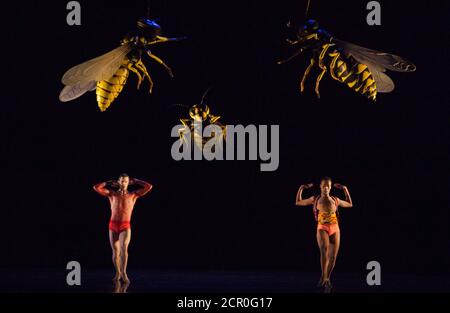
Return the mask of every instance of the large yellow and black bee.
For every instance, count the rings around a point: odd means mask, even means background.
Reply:
[[[399,72],[413,72],[417,69],[414,64],[398,56],[369,49],[359,46],[334,38],[326,31],[320,28],[318,23],[314,20],[308,20],[305,25],[301,26],[298,31],[295,40],[287,39],[287,43],[300,49],[288,59],[278,62],[280,64],[287,62],[306,50],[311,50],[313,55],[300,83],[300,89],[303,93],[306,79],[312,68],[315,66],[319,67],[320,73],[316,79],[315,92],[320,99],[319,87],[320,81],[327,71],[333,79],[345,84],[354,91],[374,101],[375,101],[378,93],[388,93],[394,90],[394,84],[391,78],[385,74],[386,69]],[[287,27],[291,27],[290,22]]]
[[[79,97],[88,91],[96,90],[97,102],[101,112],[105,111],[118,96],[125,85],[130,71],[136,74],[138,80],[137,89],[146,78],[149,80],[150,90],[150,94],[152,92],[153,82],[142,60],[142,53],[144,52],[155,61],[164,67],[171,77],[173,77],[172,70],[158,57],[151,52],[149,47],[156,44],[184,39],[185,38],[171,38],[163,37],[161,27],[153,20],[143,18],[138,20],[136,29],[123,38],[119,47],[105,54],[76,66],[68,70],[62,77],[62,82],[65,86],[61,92],[59,97],[60,101],[65,102],[73,100]]]
[[[200,149],[207,144],[214,144],[215,147],[221,147],[226,137],[226,127],[219,122],[220,116],[212,115],[209,106],[204,104],[205,93],[200,104],[196,104],[191,107],[190,108],[188,113],[190,118],[185,118],[179,119],[183,126],[178,131],[180,138],[180,144],[185,144],[192,140],[196,146]],[[210,125],[214,127],[211,132],[211,136],[204,137],[203,130]],[[187,138],[187,134],[190,134],[191,138]]]

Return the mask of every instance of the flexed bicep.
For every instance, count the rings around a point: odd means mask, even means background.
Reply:
[[[353,204],[345,200],[340,199],[336,197],[337,201],[337,206],[339,206],[345,208],[349,208],[353,207]]]
[[[110,190],[106,188],[106,182],[102,182],[104,183],[100,183],[93,186],[93,189],[99,194],[103,196],[108,197],[111,193],[111,191]]]
[[[138,197],[144,196],[146,194],[152,190],[153,186],[153,185],[147,182],[135,178],[131,180],[133,184],[135,183],[141,186],[141,188],[140,188],[133,193]]]
[[[314,204],[314,196],[311,197],[303,200],[302,195],[304,189],[308,189],[312,187],[314,185],[312,184],[308,184],[306,185],[301,185],[298,190],[296,197],[296,205],[299,206],[305,206]]]
[[[316,197],[312,196],[306,199],[297,199],[296,204],[298,206],[305,206],[312,205],[314,204],[314,200],[315,198]]]

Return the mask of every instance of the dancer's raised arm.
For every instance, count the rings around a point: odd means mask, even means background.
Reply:
[[[347,187],[341,184],[335,183],[334,186],[335,188],[343,190],[343,191],[345,195],[345,200],[342,200],[338,198],[339,202],[338,205],[341,207],[345,208],[349,208],[353,207],[353,205],[350,194]]]
[[[298,190],[296,198],[296,205],[298,206],[302,206],[313,205],[314,201],[314,196],[310,197],[311,198],[303,199],[302,197],[302,193],[304,189],[307,189],[312,187],[314,185],[311,183],[306,185],[301,185]]]

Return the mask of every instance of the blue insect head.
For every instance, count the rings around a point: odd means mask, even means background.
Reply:
[[[322,29],[319,24],[316,20],[311,19],[301,26],[300,27],[297,36],[299,42],[302,43],[312,40],[318,40],[323,38],[327,38],[331,37],[329,33]]]
[[[152,20],[147,18],[142,18],[137,21],[137,25],[138,29],[142,31],[146,37],[151,38],[153,38],[162,34],[162,30],[160,25],[158,24],[157,24],[156,20]]]

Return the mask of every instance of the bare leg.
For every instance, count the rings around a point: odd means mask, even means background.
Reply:
[[[113,263],[116,273],[112,281],[116,281],[120,280],[121,274],[120,250],[120,247],[119,234],[113,232],[113,231],[109,230],[109,235],[110,243],[112,250],[112,259]]]
[[[120,233],[119,237],[121,252],[121,263],[122,267],[121,268],[122,278],[125,283],[129,283],[130,281],[127,275],[128,252],[128,248],[131,238],[131,230],[129,227],[128,229]]]
[[[337,255],[339,250],[340,242],[340,231],[337,231],[337,232],[329,237],[330,245],[329,244],[328,256],[329,264],[328,262],[327,275],[327,280],[330,281],[331,274],[334,268],[336,261]]]
[[[114,286],[113,293],[121,293],[121,288],[122,288],[120,280],[114,280]]]
[[[322,274],[318,284],[319,287],[322,286],[327,278],[328,258],[329,241],[329,237],[327,233],[325,231],[321,230],[317,230],[316,236],[320,252],[320,258]]]
[[[120,293],[127,293],[127,290],[130,284],[130,282],[126,283],[123,283],[121,288]]]

